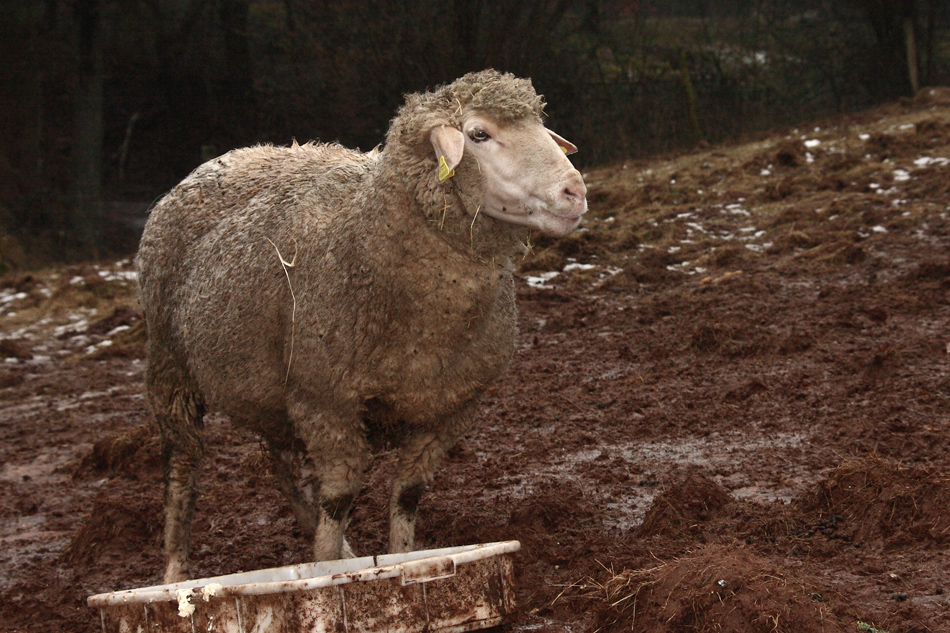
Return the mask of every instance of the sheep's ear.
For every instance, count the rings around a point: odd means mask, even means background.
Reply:
[[[432,129],[430,136],[430,140],[435,151],[435,154],[439,161],[439,180],[450,178],[454,175],[454,169],[462,159],[465,143],[465,136],[460,130],[450,126],[441,125]]]
[[[545,128],[547,131],[565,154],[569,155],[577,152],[578,148],[573,144],[549,129]]]

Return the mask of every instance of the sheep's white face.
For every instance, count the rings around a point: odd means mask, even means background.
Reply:
[[[498,124],[489,117],[475,114],[465,118],[461,130],[445,127],[435,128],[430,138],[438,156],[445,156],[447,167],[454,168],[461,160],[464,153],[473,157],[483,185],[480,212],[503,221],[536,229],[553,236],[565,236],[577,227],[583,214],[587,211],[586,186],[580,173],[575,169],[566,155],[577,148],[535,121],[522,121],[507,125]]]

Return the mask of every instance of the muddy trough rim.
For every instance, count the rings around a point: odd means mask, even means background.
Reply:
[[[192,591],[215,583],[221,586],[213,591],[216,596],[264,595],[308,590],[352,583],[400,577],[404,585],[450,577],[455,575],[455,566],[518,551],[521,547],[520,541],[513,540],[383,555],[307,563],[191,580],[177,583],[122,590],[90,596],[86,603],[91,607],[101,607],[135,603],[144,603],[179,600],[179,592]]]

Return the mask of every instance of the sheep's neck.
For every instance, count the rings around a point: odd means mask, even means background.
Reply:
[[[428,230],[446,242],[457,251],[468,254],[474,259],[494,266],[503,261],[508,261],[513,255],[524,252],[529,232],[527,228],[499,221],[481,212],[477,205],[467,204],[451,181],[434,185],[427,172],[414,179],[416,185],[406,190],[404,186],[386,186],[386,182],[404,182],[406,177],[390,180],[391,175],[384,171],[378,175],[377,191],[389,194],[391,208],[406,209],[414,217],[424,219]]]

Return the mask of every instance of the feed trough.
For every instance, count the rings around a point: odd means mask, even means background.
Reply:
[[[464,632],[497,625],[515,609],[512,553],[520,549],[519,541],[501,542],[295,565],[94,595],[87,603],[100,611],[103,633],[187,633],[366,632]]]

